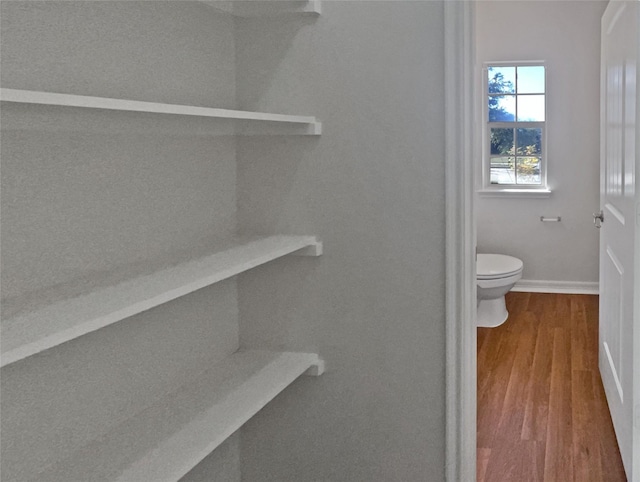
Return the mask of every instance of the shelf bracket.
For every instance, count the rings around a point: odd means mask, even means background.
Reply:
[[[311,256],[315,257],[323,255],[323,245],[321,241],[316,241],[315,243],[292,253],[293,256]]]
[[[308,376],[318,376],[322,375],[325,371],[325,362],[322,358],[318,357],[317,361],[318,362],[306,370],[303,374],[303,375]]]
[[[317,121],[316,122],[310,123],[306,133],[309,135],[321,135],[322,133],[322,123]]]

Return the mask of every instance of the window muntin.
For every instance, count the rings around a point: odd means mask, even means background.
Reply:
[[[544,145],[546,112],[545,65],[537,64],[519,64],[487,65],[485,80],[486,109],[485,136],[487,147],[485,151],[486,166],[485,187],[545,188],[545,158]]]

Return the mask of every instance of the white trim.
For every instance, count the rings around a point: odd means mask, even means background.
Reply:
[[[476,297],[475,260],[474,171],[473,167],[474,151],[474,2],[445,1],[444,19],[445,27],[445,132],[446,220],[446,419],[445,476],[448,482],[464,482],[476,479],[476,328],[475,323]]]
[[[621,211],[616,208],[615,206],[610,203],[605,203],[604,207],[624,226],[625,224],[625,218]]]
[[[633,363],[632,368],[634,389],[631,395],[635,401],[633,418],[632,445],[637,450],[632,450],[632,465],[635,477],[640,478],[640,430],[640,296],[634,296],[634,329],[632,345],[634,349]],[[640,182],[640,150],[636,146],[635,155],[635,183],[636,221],[634,253],[634,290],[640,289]],[[640,76],[640,48],[636,52],[636,85],[635,128],[634,139],[637,146],[640,141],[640,95],[637,95]],[[636,46],[640,41],[640,28],[636,28]],[[636,4],[636,15],[640,15],[640,4]]]
[[[548,189],[532,189],[504,188],[502,189],[479,189],[477,192],[480,197],[498,197],[521,198],[546,198],[551,197],[552,191]]]
[[[546,60],[535,60],[513,61],[508,60],[506,61],[487,61],[483,63],[483,68],[490,66],[501,66],[505,67],[514,66],[531,66],[544,65]]]
[[[616,365],[613,359],[607,342],[603,342],[603,346],[606,357],[608,364],[609,369],[615,383],[619,398],[621,403],[624,403],[624,394],[622,386],[618,375],[618,371],[616,369]]]
[[[522,279],[517,282],[512,291],[523,292],[546,293],[577,294],[599,294],[599,282],[593,282],[567,281],[545,280],[530,280]]]
[[[548,65],[543,59],[539,61],[487,61],[483,63],[481,71],[482,84],[482,106],[480,110],[483,114],[480,120],[482,143],[482,173],[481,178],[483,191],[491,191],[495,185],[491,183],[490,174],[491,153],[488,138],[489,128],[508,128],[512,129],[525,128],[542,128],[542,137],[540,171],[541,182],[538,188],[532,188],[525,184],[499,184],[497,189],[503,189],[507,191],[518,190],[531,190],[548,191],[548,156],[547,143],[548,121],[548,106],[547,79]],[[540,66],[544,67],[545,93],[517,94],[517,85],[513,96],[528,95],[545,95],[545,121],[517,121],[517,104],[516,108],[516,119],[511,122],[488,122],[488,106],[486,101],[488,93],[488,68],[493,67],[512,67]]]

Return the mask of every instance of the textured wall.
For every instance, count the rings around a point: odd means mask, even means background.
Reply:
[[[438,481],[444,479],[444,201],[443,2],[323,2],[323,14],[316,19],[241,20],[236,24],[238,101],[244,108],[316,115],[324,124],[321,138],[244,138],[238,142],[238,222],[243,233],[310,233],[322,237],[326,253],[319,259],[284,259],[241,276],[238,284],[242,343],[249,346],[283,346],[296,349],[317,349],[327,360],[329,371],[320,378],[303,378],[278,397],[244,427],[241,436],[243,481],[296,480]]]
[[[519,1],[515,2],[483,1],[476,5],[477,71],[486,61],[545,60],[547,68],[547,133],[548,185],[553,192],[551,197],[543,199],[479,198],[477,204],[478,252],[495,252],[516,256],[524,261],[523,279],[583,282],[598,282],[598,232],[593,226],[591,213],[599,209],[599,86],[600,18],[607,2],[599,1]],[[538,219],[542,216],[562,216],[562,223],[543,223]],[[498,27],[509,34],[495,35]]]
[[[79,292],[134,271],[168,264],[218,239],[228,239],[236,230],[235,138],[206,136],[208,123],[198,119],[52,107],[2,106],[2,278],[3,316],[33,307],[57,296]],[[236,281],[230,279],[2,369],[2,477],[7,481],[27,480],[34,474],[192,378],[215,361],[234,351],[239,343]],[[2,87],[163,102],[232,107],[235,103],[235,56],[233,20],[201,4],[190,2],[2,2]],[[213,458],[226,478],[238,476],[237,438]]]
[[[199,128],[194,136],[183,126],[202,127],[202,123],[185,118],[65,108],[3,105],[2,181],[3,255],[3,297],[11,297],[72,280],[94,271],[103,271],[202,245],[213,237],[226,238],[235,228],[235,139],[203,137]],[[151,101],[227,107],[235,102],[234,50],[232,20],[200,4],[159,2],[2,2],[2,87]]]

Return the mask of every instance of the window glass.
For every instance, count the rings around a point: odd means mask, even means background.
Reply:
[[[488,113],[484,133],[488,142],[488,148],[484,153],[485,165],[489,172],[485,172],[483,179],[493,185],[518,186],[541,186],[544,181],[545,162],[544,143],[545,129],[545,67],[541,65],[500,65],[487,67],[487,84],[485,94],[487,99]]]
[[[540,167],[540,158],[536,157],[518,157],[516,160],[516,184],[533,185],[537,185],[541,184]]]
[[[491,159],[491,170],[490,174],[491,184],[515,184],[515,157],[496,157]]]
[[[516,153],[519,155],[541,155],[542,128],[521,128],[517,130],[517,140]]]
[[[545,120],[545,95],[519,95],[517,98],[517,121],[534,122],[540,122]]]
[[[545,73],[544,66],[519,66],[517,69],[517,92],[523,94],[541,94],[545,93]]]
[[[492,128],[490,141],[491,147],[491,155],[495,155],[514,154],[514,129],[510,128]]]
[[[488,81],[489,88],[488,92],[496,94],[515,93],[516,79],[516,68],[512,66],[507,67],[488,67]]]
[[[515,121],[516,111],[515,112],[516,104],[516,96],[512,95],[499,95],[497,96],[489,96],[488,102],[489,108],[488,110],[490,122],[511,122]]]

